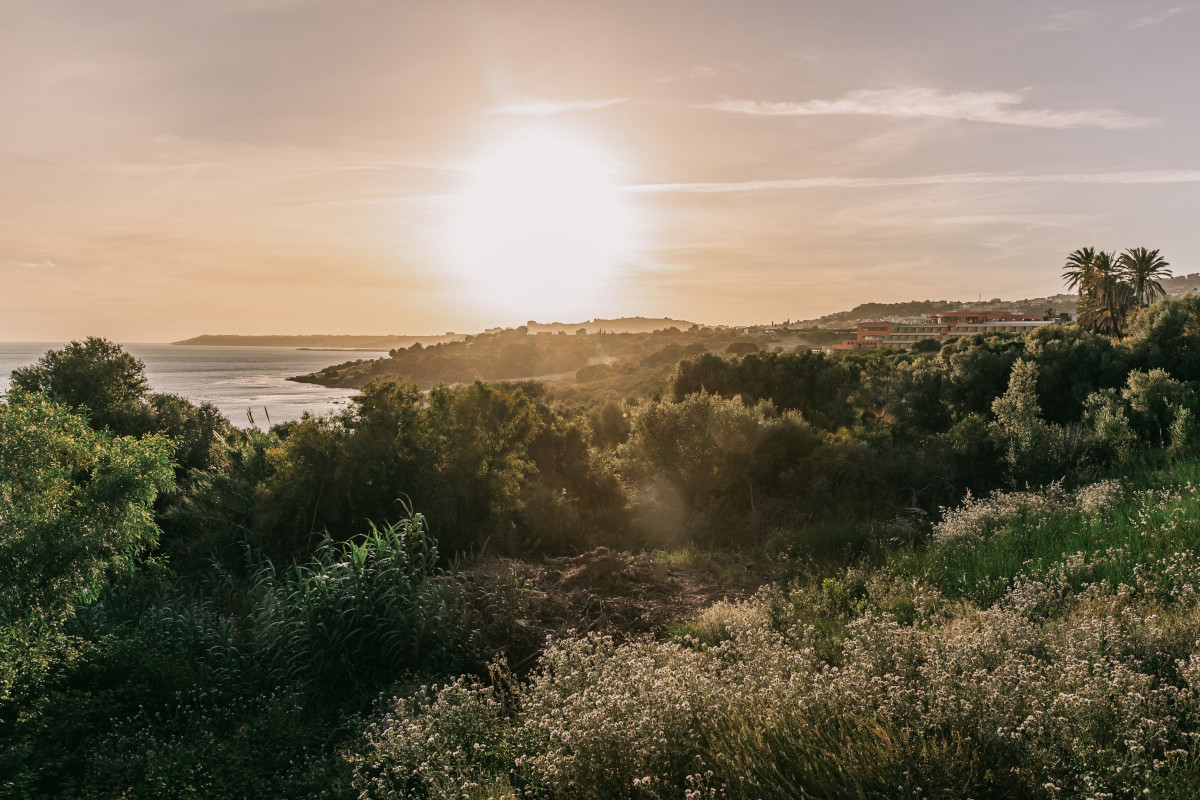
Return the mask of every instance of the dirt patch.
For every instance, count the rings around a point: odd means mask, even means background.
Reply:
[[[529,645],[536,641],[538,650],[547,637],[598,631],[621,637],[645,633],[662,634],[673,623],[690,619],[716,601],[745,599],[773,578],[770,571],[735,554],[715,554],[696,564],[674,564],[651,553],[628,553],[601,547],[575,557],[549,558],[537,563],[491,556],[479,557],[463,567],[462,575],[469,580],[499,579],[515,591],[516,601],[509,609],[519,615],[515,622]]]

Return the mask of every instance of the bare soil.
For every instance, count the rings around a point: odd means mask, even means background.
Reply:
[[[650,552],[630,553],[600,547],[574,557],[548,558],[539,563],[485,555],[464,566],[463,573],[468,579],[500,576],[519,589],[519,617],[515,622],[529,644],[537,643],[535,650],[549,637],[598,631],[620,637],[641,634],[663,635],[671,624],[694,618],[702,610],[717,601],[747,599],[762,585],[772,580],[774,571],[737,554],[717,553],[698,559],[696,564],[673,563]]]

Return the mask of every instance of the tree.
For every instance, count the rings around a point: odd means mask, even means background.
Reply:
[[[62,349],[49,351],[35,364],[12,371],[12,385],[28,392],[42,392],[57,402],[85,411],[93,427],[97,429],[109,428],[117,434],[135,434],[141,405],[149,389],[142,362],[122,350],[120,346],[99,337],[89,337],[82,342],[74,341]]]
[[[157,493],[173,489],[171,444],[161,437],[114,438],[90,428],[85,420],[45,397],[15,388],[0,405],[0,562],[6,571],[0,585],[0,621],[6,624],[34,624],[57,621],[69,613],[73,605],[94,596],[110,571],[130,569],[141,554],[154,545],[160,532],[153,519],[153,506]]]
[[[1017,486],[1027,482],[1043,483],[1061,475],[1061,470],[1072,460],[1074,453],[1063,428],[1043,419],[1037,395],[1038,366],[1033,362],[1018,358],[1013,364],[1006,392],[992,402],[992,409],[996,419],[991,423],[992,437],[1005,454],[1010,481]]]
[[[1152,369],[1147,372],[1133,369],[1128,375],[1125,388],[1121,392],[1122,398],[1128,406],[1132,423],[1140,438],[1153,446],[1166,446],[1171,440],[1171,427],[1182,408],[1194,412],[1196,408],[1196,396],[1193,388],[1175,379],[1165,369]]]
[[[1096,254],[1095,247],[1085,247],[1073,251],[1067,258],[1062,275],[1069,291],[1079,290],[1082,295],[1091,284]]]
[[[1145,307],[1164,295],[1164,291],[1158,279],[1171,276],[1166,260],[1159,255],[1159,251],[1133,247],[1118,257],[1115,252],[1109,253],[1086,247],[1072,252],[1067,258],[1062,275],[1068,289],[1079,291],[1079,322],[1085,329],[1114,336],[1119,339],[1123,337],[1126,317],[1134,306]]]
[[[1145,307],[1164,296],[1165,292],[1158,279],[1170,277],[1169,263],[1161,257],[1158,250],[1149,250],[1143,247],[1127,249],[1118,259],[1117,264],[1125,282],[1129,285],[1135,302],[1141,307]]]
[[[389,380],[369,382],[348,410],[331,417],[307,417],[292,425],[281,443],[266,450],[269,475],[257,488],[258,534],[274,555],[290,556],[308,549],[325,530],[338,539],[360,534],[371,520],[379,524],[401,517],[406,499],[428,512],[443,553],[449,555],[469,549],[494,532],[507,530],[521,504],[520,487],[536,470],[528,449],[543,424],[524,387],[509,385],[494,386],[478,381],[469,386],[436,387],[426,396],[414,385]]]
[[[726,349],[726,353],[736,356],[741,356],[759,351],[759,347],[754,341],[735,341],[730,343]]]
[[[1080,323],[1085,329],[1113,336],[1119,339],[1123,337],[1125,319],[1134,301],[1132,288],[1125,281],[1115,253],[1099,252],[1094,254],[1090,263],[1079,279],[1080,295]],[[1069,287],[1075,277],[1067,277]]]

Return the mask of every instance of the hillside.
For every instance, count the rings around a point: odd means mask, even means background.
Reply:
[[[860,304],[849,310],[836,312],[815,319],[792,322],[791,327],[833,328],[850,326],[859,322],[925,315],[935,313],[962,310],[982,311],[987,310],[1040,315],[1051,309],[1056,313],[1075,313],[1077,298],[1076,294],[1059,293],[1051,296],[1009,300],[994,298],[984,301],[942,300],[915,300],[903,302],[869,302]],[[1160,281],[1166,297],[1172,299],[1180,297],[1189,292],[1200,291],[1200,273],[1189,273]]]
[[[372,379],[398,377],[427,389],[438,383],[468,383],[476,379],[493,380],[596,380],[645,368],[663,367],[667,370],[684,357],[712,350],[723,352],[732,342],[745,339],[756,350],[773,337],[745,337],[738,329],[693,327],[683,331],[674,326],[648,333],[610,332],[568,335],[566,330],[533,332],[524,327],[468,336],[462,340],[429,346],[419,344],[391,350],[387,358],[350,360],[310,374],[293,377],[293,381],[343,388],[360,388]]]
[[[1006,301],[996,298],[981,302],[949,300],[918,300],[888,303],[876,302],[863,303],[849,310],[837,312],[814,319],[798,322],[794,325],[819,328],[833,328],[851,326],[859,322],[909,317],[964,310],[981,311],[1005,311],[1018,313],[1042,315],[1051,308],[1055,314],[1064,312],[1073,313],[1077,302],[1076,295],[1061,294],[1048,297]]]

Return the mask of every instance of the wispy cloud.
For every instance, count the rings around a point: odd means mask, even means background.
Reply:
[[[562,101],[539,98],[524,98],[493,107],[486,112],[491,115],[547,116],[576,111],[588,111],[618,105],[630,102],[630,98],[610,98],[582,99]]]
[[[745,192],[767,190],[794,190],[830,188],[894,187],[911,186],[968,184],[1153,184],[1200,183],[1200,169],[1194,170],[1169,170],[1096,173],[1010,174],[1002,173],[967,173],[896,177],[855,177],[837,176],[732,182],[647,184],[627,186],[625,190],[640,193],[678,193],[683,192],[704,193]]]
[[[954,215],[931,219],[932,224],[952,226],[962,226],[1015,225],[1024,228],[1069,228],[1078,226],[1080,222],[1092,218],[1086,215],[1070,214],[977,214],[973,215]],[[905,224],[911,224],[911,218]]]
[[[1187,10],[1187,6],[1177,6],[1162,11],[1144,16],[1139,18],[1132,23],[1130,27],[1134,29],[1156,25],[1165,21]]]
[[[0,260],[0,268],[10,269],[31,270],[50,270],[57,269],[57,265],[52,260],[47,259],[39,262],[30,261]]]
[[[1101,11],[1093,9],[1072,9],[1054,13],[1043,20],[1037,25],[1037,30],[1045,32],[1054,32],[1078,29],[1084,27],[1104,15]]]
[[[1144,126],[1155,120],[1131,116],[1111,109],[1068,111],[1020,108],[1024,101],[1023,92],[969,92],[947,93],[925,88],[898,88],[892,89],[851,91],[833,100],[813,100],[798,102],[772,102],[730,99],[697,107],[721,112],[763,116],[792,116],[859,115],[904,118],[934,118],[1060,129],[1084,127],[1119,129]]]

